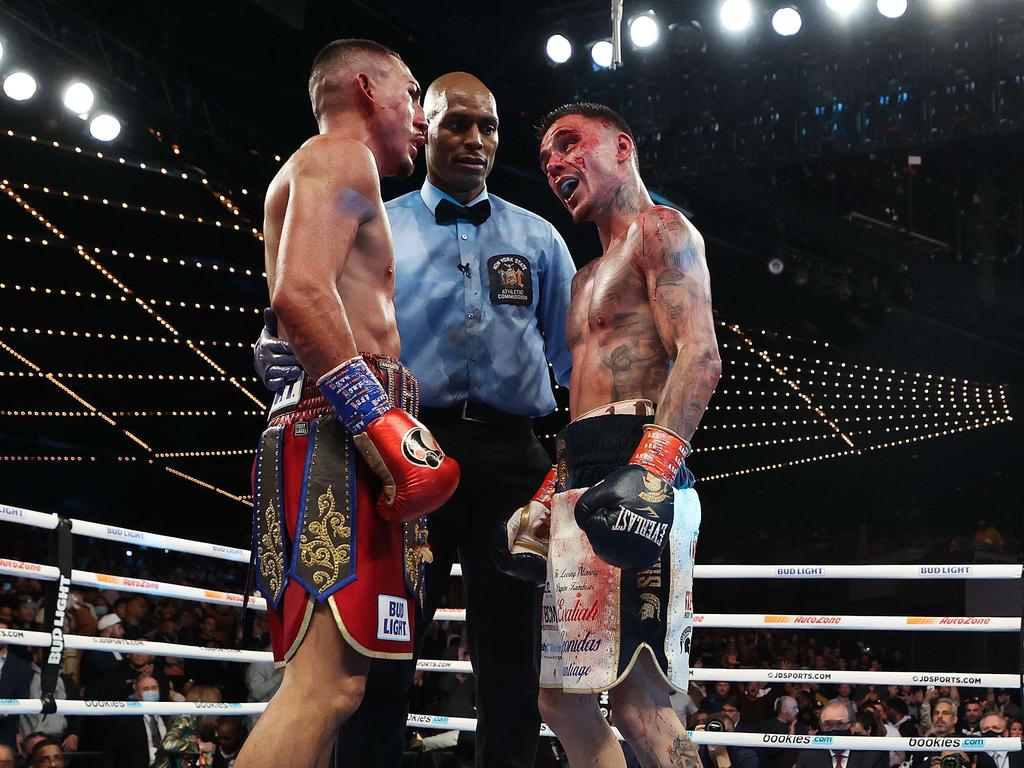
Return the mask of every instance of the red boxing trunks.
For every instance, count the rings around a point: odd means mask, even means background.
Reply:
[[[316,386],[301,379],[275,396],[267,428],[261,436],[254,473],[254,543],[256,585],[267,601],[274,661],[280,665],[291,659],[302,642],[316,603],[328,603],[345,642],[362,654],[374,658],[410,659],[413,651],[415,600],[422,600],[424,559],[427,555],[426,530],[422,520],[403,525],[387,522],[374,511],[381,484],[359,456],[350,436]],[[394,404],[416,416],[419,401],[416,377],[398,361],[379,355],[362,355]]]

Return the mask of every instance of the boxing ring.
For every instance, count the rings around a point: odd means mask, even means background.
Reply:
[[[42,696],[38,699],[0,699],[0,715],[59,713],[66,715],[257,715],[265,709],[266,702],[206,703],[72,700],[54,699],[53,690],[65,649],[134,653],[244,663],[273,661],[270,652],[202,647],[150,641],[63,634],[62,627],[68,592],[72,585],[175,598],[216,605],[241,607],[244,595],[151,580],[72,569],[71,562],[73,536],[81,536],[227,561],[249,566],[250,550],[115,526],[111,526],[0,504],[0,521],[48,531],[55,538],[57,566],[0,557],[0,574],[46,581],[52,585],[44,613],[51,631],[0,630],[2,644],[49,648],[42,676]],[[752,629],[898,630],[916,632],[1021,632],[1021,617],[905,616],[695,613],[694,627]],[[967,564],[959,565],[696,565],[696,579],[904,579],[927,580],[982,579],[1021,580],[1024,566],[1017,564]],[[701,730],[688,732],[694,743],[754,747],[785,745],[809,749],[899,751],[1020,751],[1022,740],[1008,737],[880,737],[711,732]],[[1021,689],[1021,670],[1007,673],[847,671],[837,670],[692,668],[690,680],[744,682],[749,681],[993,687]],[[407,725],[425,729],[475,731],[475,719],[410,713]],[[417,670],[445,673],[473,673],[471,662],[421,658]],[[436,621],[464,622],[466,610],[438,609]],[[247,605],[254,610],[267,610],[264,598],[251,595]],[[544,724],[541,735],[555,736]],[[462,576],[456,563],[451,575]]]

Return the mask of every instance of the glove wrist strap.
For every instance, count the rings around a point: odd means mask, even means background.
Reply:
[[[387,394],[362,357],[358,355],[340,364],[320,378],[317,383],[322,394],[331,404],[339,418],[351,434],[359,434],[365,431],[371,423],[382,416],[393,408]]]
[[[547,474],[542,484],[532,498],[532,501],[536,501],[548,509],[551,509],[552,500],[555,493],[555,469],[553,466]]]
[[[668,485],[673,485],[686,457],[690,451],[689,443],[683,438],[660,425],[650,424],[644,426],[643,435],[628,464],[640,465],[665,481]]]

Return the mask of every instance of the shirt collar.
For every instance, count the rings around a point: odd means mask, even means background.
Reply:
[[[422,200],[433,215],[437,206],[443,198],[457,205],[463,205],[453,197],[444,192],[431,183],[429,180],[425,180],[423,185],[420,191]],[[465,205],[467,207],[489,198],[486,185],[481,193]]]

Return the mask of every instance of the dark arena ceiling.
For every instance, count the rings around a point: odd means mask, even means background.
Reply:
[[[578,266],[600,254],[596,236],[586,227],[574,229],[539,175],[533,126],[546,109],[574,100],[601,101],[623,112],[637,136],[644,177],[661,200],[683,208],[706,237],[725,373],[694,446],[705,513],[704,559],[725,556],[738,523],[755,536],[774,529],[777,542],[811,539],[837,527],[851,533],[841,561],[868,554],[857,532],[885,533],[881,555],[943,536],[970,535],[982,517],[1020,539],[1021,455],[1014,397],[1024,374],[1024,296],[1021,291],[1024,151],[1024,2],[911,0],[905,17],[886,20],[865,0],[860,14],[841,22],[820,2],[796,1],[805,25],[792,39],[771,32],[769,3],[756,3],[752,29],[731,35],[722,30],[715,1],[625,3],[625,18],[653,7],[663,38],[644,52],[624,43],[624,67],[615,71],[594,68],[586,45],[610,35],[609,5],[604,0],[536,3],[324,2],[111,3],[8,0],[0,9],[1,75],[31,70],[40,87],[28,102],[0,96],[0,199],[0,503],[245,546],[250,533],[249,469],[269,397],[252,373],[251,351],[268,297],[262,274],[262,194],[281,161],[315,130],[304,88],[310,63],[319,47],[337,37],[371,37],[397,49],[424,86],[448,70],[470,70],[492,87],[499,105],[501,145],[489,189],[550,219],[566,237]],[[97,106],[122,120],[122,133],[110,143],[91,139],[87,123],[60,105],[60,90],[75,77],[92,84]],[[556,66],[545,56],[545,40],[556,32],[574,43],[573,59]],[[786,557],[778,546],[746,544],[753,563]],[[567,418],[563,409],[536,423],[540,436],[551,436]],[[411,180],[386,184],[387,197],[422,183],[422,166]]]

